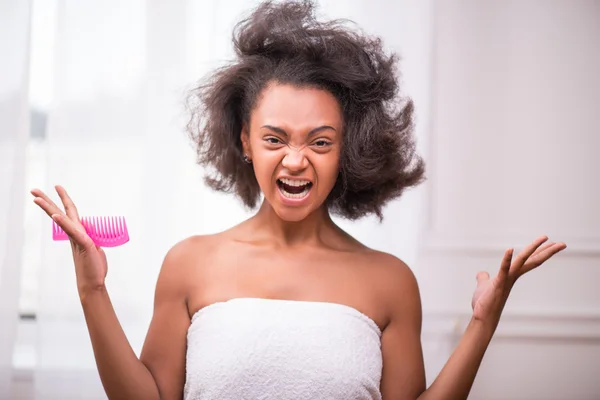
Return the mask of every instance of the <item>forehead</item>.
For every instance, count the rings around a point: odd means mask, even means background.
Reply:
[[[287,84],[271,84],[263,90],[251,115],[251,123],[267,124],[277,126],[284,126],[295,129],[311,129],[318,125],[334,125],[339,128],[343,119],[338,101],[331,93],[323,89],[311,88],[301,88]]]

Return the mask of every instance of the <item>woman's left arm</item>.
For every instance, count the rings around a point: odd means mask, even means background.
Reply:
[[[477,276],[477,286],[472,300],[473,314],[470,322],[457,347],[432,385],[425,390],[421,379],[413,374],[413,379],[417,378],[416,382],[408,380],[409,376],[395,375],[401,368],[395,368],[395,364],[402,365],[413,363],[421,368],[423,358],[417,358],[409,352],[404,356],[400,350],[407,350],[411,345],[421,350],[420,337],[416,340],[413,335],[406,336],[411,331],[416,332],[417,328],[414,324],[418,322],[418,331],[420,332],[421,317],[420,300],[415,298],[410,289],[406,290],[410,298],[405,297],[396,309],[389,326],[382,338],[382,347],[384,355],[384,369],[382,379],[382,393],[384,400],[417,399],[422,400],[467,399],[476,375],[486,350],[498,325],[502,312],[511,291],[518,278],[541,265],[554,255],[567,247],[564,243],[546,243],[548,238],[544,236],[534,241],[513,259],[513,248],[506,251],[497,275],[492,280],[486,272],[480,272]],[[386,358],[405,361],[388,361],[390,368],[386,371]],[[402,339],[412,338],[412,342],[407,342]],[[415,281],[407,286],[416,286]],[[404,380],[404,387],[398,383]],[[421,387],[421,392],[415,392]]]

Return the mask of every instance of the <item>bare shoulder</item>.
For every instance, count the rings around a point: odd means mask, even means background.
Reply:
[[[383,281],[388,283],[388,285],[393,287],[395,291],[402,289],[411,289],[417,286],[417,280],[411,268],[401,259],[391,254],[385,252],[373,250],[365,251],[365,262],[369,264],[370,269]]]
[[[404,288],[407,286],[416,285],[417,281],[412,269],[403,261],[399,258],[391,254],[380,251],[373,250],[369,252],[369,256],[372,260],[373,265],[376,265],[379,273],[382,274],[385,279],[395,286],[400,285]]]
[[[189,282],[197,281],[198,274],[201,273],[204,262],[216,246],[219,240],[218,235],[196,235],[184,239],[174,244],[167,252],[164,258],[159,276],[157,285],[174,289],[174,287],[187,293]]]
[[[383,302],[390,320],[407,317],[418,323],[421,317],[421,301],[419,288],[417,279],[412,269],[401,259],[391,254],[379,251],[372,250],[367,253],[369,268],[377,282],[376,283],[381,295],[379,299]]]
[[[219,234],[213,235],[197,235],[186,238],[174,244],[168,251],[165,257],[165,263],[170,265],[173,264],[184,265],[189,263],[196,259],[199,254],[209,252],[219,241]]]
[[[360,242],[342,229],[341,234],[347,246],[352,262],[360,272],[362,283],[367,282],[376,302],[376,306],[383,311],[385,326],[400,316],[414,315],[414,322],[420,320],[421,310],[421,304],[420,293],[416,277],[411,268],[402,260],[396,256],[386,252],[376,250]]]

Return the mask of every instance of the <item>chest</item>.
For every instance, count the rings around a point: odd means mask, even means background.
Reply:
[[[210,262],[198,280],[198,286],[190,295],[191,314],[205,306],[221,301],[242,297],[327,302],[343,304],[356,309],[370,317],[382,329],[388,321],[385,308],[377,290],[377,266],[370,265],[361,255],[318,251],[301,250],[290,252],[265,251],[240,247],[218,252],[211,257]]]

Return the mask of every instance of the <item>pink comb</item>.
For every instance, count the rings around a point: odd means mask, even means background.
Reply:
[[[124,217],[82,217],[81,222],[87,233],[97,246],[102,247],[114,247],[122,245],[129,241],[129,235]],[[68,236],[57,223],[53,221],[53,241],[69,240]]]

